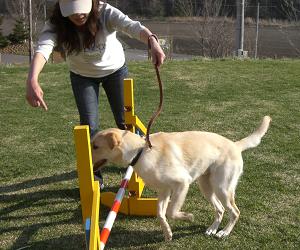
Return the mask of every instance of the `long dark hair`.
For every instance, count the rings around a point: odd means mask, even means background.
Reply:
[[[82,42],[81,42],[75,25],[70,21],[68,17],[63,17],[58,2],[55,4],[53,12],[50,18],[50,22],[54,25],[54,31],[57,35],[57,43],[56,50],[60,51],[62,55],[68,55],[72,53],[78,53],[85,48],[89,48],[93,46],[95,42],[95,37],[97,32],[100,28],[99,15],[99,0],[92,0],[92,8],[87,21],[84,25],[86,27],[83,32],[83,38]]]

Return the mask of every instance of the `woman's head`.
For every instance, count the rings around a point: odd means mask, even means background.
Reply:
[[[100,27],[99,18],[99,0],[59,0],[56,4],[53,12],[50,18],[50,22],[54,25],[57,36],[57,46],[59,50],[64,49],[67,55],[73,52],[78,52],[84,48],[90,48],[94,43],[96,34]],[[83,36],[83,40],[81,45],[78,35],[78,29],[82,32]]]

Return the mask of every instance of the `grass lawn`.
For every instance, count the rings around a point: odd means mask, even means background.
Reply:
[[[257,61],[221,60],[200,60],[174,61],[166,62],[161,69],[165,97],[163,112],[153,126],[151,132],[164,131],[203,130],[219,133],[233,140],[237,140],[250,134],[260,122],[264,115],[270,115],[273,120],[270,128],[259,147],[243,153],[245,166],[243,175],[238,186],[236,202],[241,212],[241,217],[229,238],[221,240],[203,235],[205,230],[213,221],[214,213],[212,208],[199,192],[196,184],[192,184],[183,209],[195,214],[195,222],[191,223],[176,221],[170,222],[174,234],[173,241],[165,243],[157,218],[130,217],[119,214],[106,249],[299,249],[300,215],[300,93],[300,60],[261,60]],[[1,123],[0,138],[0,249],[84,249],[85,243],[81,217],[73,135],[73,127],[78,124],[78,116],[69,81],[69,75],[66,64],[48,65],[45,68],[40,78],[49,110],[46,112],[40,109],[31,108],[25,101],[25,84],[28,66],[0,66],[0,119]],[[130,76],[135,80],[135,100],[136,112],[145,125],[159,103],[159,94],[153,67],[147,62],[130,62],[129,66]],[[125,169],[118,166],[110,166],[105,169],[104,176],[107,190],[117,190]],[[104,92],[102,91],[100,99],[101,121],[101,129],[115,126]],[[109,210],[101,206],[101,226]],[[153,192],[146,190],[146,195],[153,196]],[[221,227],[228,221],[226,215]]]

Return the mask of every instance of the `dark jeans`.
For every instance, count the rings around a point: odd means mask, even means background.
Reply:
[[[79,112],[81,125],[89,125],[90,129],[90,133],[91,137],[96,133],[99,127],[99,113],[98,115],[99,91],[100,83],[101,83],[106,93],[111,109],[113,113],[116,124],[120,129],[125,129],[124,120],[124,78],[126,78],[128,74],[128,70],[126,65],[125,65],[112,74],[104,77],[98,78],[85,77],[74,73],[70,71],[70,77],[73,91],[77,107]]]

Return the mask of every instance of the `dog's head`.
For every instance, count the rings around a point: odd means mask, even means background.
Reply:
[[[117,164],[122,164],[122,152],[120,146],[122,141],[123,131],[118,129],[108,129],[98,133],[93,137],[91,142],[92,154],[92,159],[94,167],[94,171],[102,167],[107,163],[109,162]]]
[[[109,129],[105,130],[98,133],[93,137],[91,142],[92,152],[92,158],[95,171],[96,170],[101,167],[110,162],[119,165],[123,165],[125,166],[131,163],[133,159],[141,148],[145,146],[145,140],[138,135],[131,132],[114,128]]]

